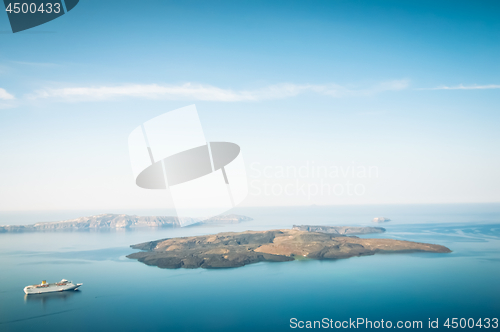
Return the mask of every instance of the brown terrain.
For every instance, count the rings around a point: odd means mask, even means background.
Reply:
[[[221,268],[238,267],[253,263],[264,261],[278,262],[294,260],[296,256],[305,257],[313,259],[339,259],[360,256],[373,255],[377,253],[401,253],[418,252],[447,253],[452,252],[447,248],[440,245],[421,243],[389,239],[370,239],[292,229],[284,229],[280,230],[260,231],[248,231],[237,233],[222,233],[210,235],[165,239],[130,246],[135,249],[146,250],[126,256],[149,265],[157,266],[161,268]]]

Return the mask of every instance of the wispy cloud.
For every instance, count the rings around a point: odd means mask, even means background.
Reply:
[[[49,67],[58,66],[57,64],[53,63],[32,62],[21,61],[11,61],[12,63],[17,64],[30,66],[45,67]]]
[[[193,83],[187,83],[178,85],[134,84],[111,86],[99,86],[52,88],[39,89],[27,97],[31,99],[53,99],[67,101],[90,101],[114,99],[122,97],[142,98],[146,99],[195,100],[231,102],[240,101],[255,101],[287,98],[307,93],[313,93],[338,98],[343,97],[368,96],[387,91],[394,91],[406,89],[409,85],[409,80],[395,80],[376,84],[371,86],[359,88],[350,88],[335,84],[318,85],[312,84],[299,84],[283,83],[252,90],[236,90],[220,88],[215,86]]]
[[[16,98],[12,95],[13,94],[8,93],[5,89],[1,88],[0,89],[0,100],[12,100]]]
[[[493,85],[495,84],[487,85],[477,85],[465,86],[461,84],[457,86],[443,86],[432,88],[421,88],[417,90],[472,90],[491,89],[500,89],[500,85]]]

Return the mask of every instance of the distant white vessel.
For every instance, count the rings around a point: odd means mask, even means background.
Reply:
[[[26,286],[23,291],[28,295],[33,294],[37,294],[54,292],[58,292],[72,290],[77,290],[83,283],[78,284],[74,284],[63,278],[60,282],[54,283],[47,283],[44,279],[41,284]]]
[[[378,223],[387,222],[391,221],[391,219],[383,217],[379,217],[375,218],[371,221]]]

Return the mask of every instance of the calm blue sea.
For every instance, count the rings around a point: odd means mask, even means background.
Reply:
[[[241,224],[138,230],[9,234],[0,234],[0,331],[276,331],[299,330],[290,328],[290,319],[295,318],[299,321],[330,320],[342,322],[359,318],[392,323],[422,321],[423,329],[427,328],[429,319],[438,321],[441,330],[472,330],[468,328],[444,328],[443,324],[447,318],[484,319],[500,318],[500,204],[476,205],[436,205],[362,206],[281,208],[240,208],[232,212],[250,216],[255,220]],[[162,238],[233,231],[287,228],[295,224],[348,225],[373,225],[370,220],[378,215],[394,220],[382,225],[388,232],[376,236],[441,244],[454,251],[450,254],[387,254],[333,261],[304,260],[280,263],[259,263],[240,268],[216,270],[166,270],[148,266],[124,257],[133,251],[128,245]],[[107,211],[60,211],[33,213],[5,213],[0,216],[0,224],[14,224],[56,220]],[[22,287],[45,280],[52,282],[63,278],[84,284],[80,291],[25,297]],[[149,211],[121,211],[120,213],[159,214]],[[475,330],[494,330],[492,320],[489,329],[475,327]]]

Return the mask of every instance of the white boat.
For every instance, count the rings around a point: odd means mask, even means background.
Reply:
[[[59,292],[73,290],[77,290],[83,283],[75,284],[63,278],[60,282],[52,283],[47,283],[44,279],[41,284],[26,286],[23,291],[28,295],[33,294],[38,294],[54,292]]]

